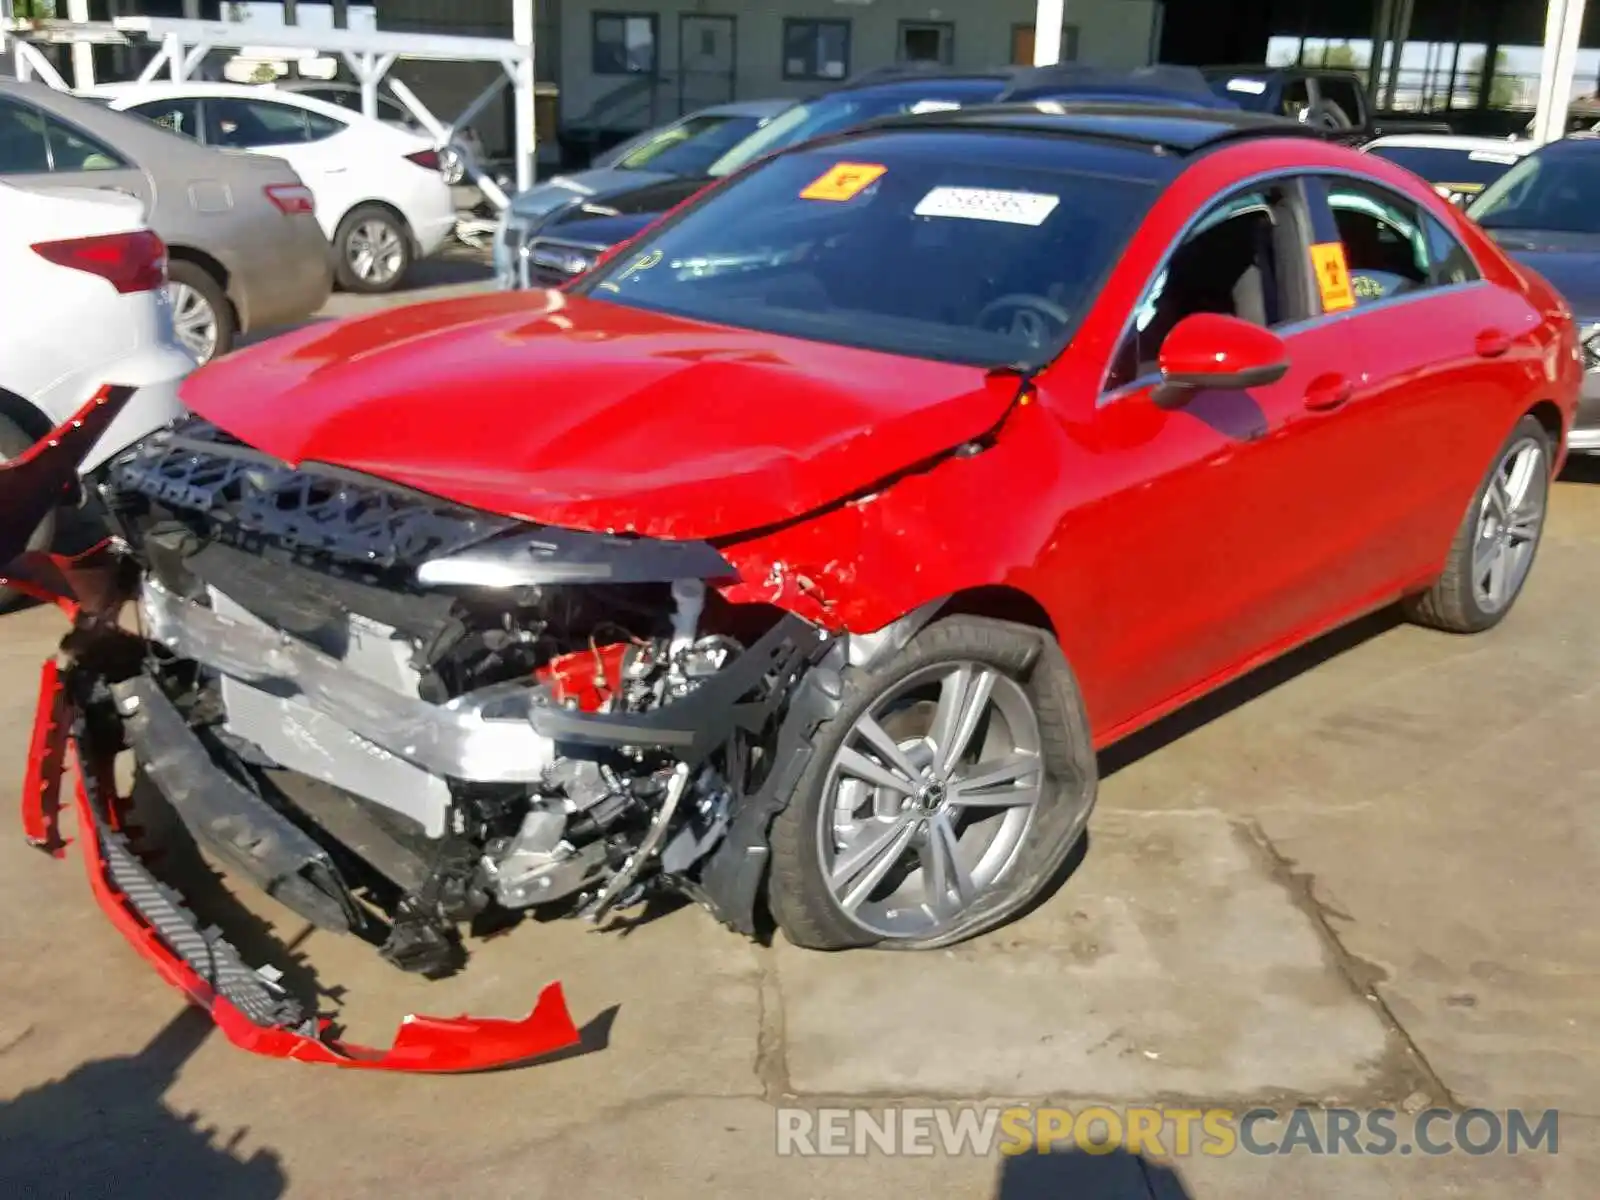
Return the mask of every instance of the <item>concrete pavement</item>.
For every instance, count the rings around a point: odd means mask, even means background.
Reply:
[[[0,843],[0,1192],[9,1195],[304,1197],[544,1195],[839,1197],[881,1192],[939,1197],[1307,1197],[1590,1195],[1600,1155],[1600,1040],[1592,1031],[1600,974],[1593,882],[1600,874],[1594,755],[1600,634],[1589,604],[1600,588],[1600,483],[1576,477],[1555,489],[1551,528],[1526,596],[1499,632],[1465,640],[1370,619],[1108,753],[1101,804],[1082,863],[1057,894],[1023,921],[966,946],[930,955],[820,955],[746,943],[691,908],[618,934],[553,923],[480,944],[462,977],[431,985],[396,973],[360,946],[283,922],[256,932],[293,946],[291,968],[344,987],[337,1003],[351,1038],[385,1044],[404,1012],[521,1014],[546,980],[561,977],[593,1052],[523,1071],[466,1078],[375,1076],[255,1060],[230,1048],[148,971],[94,908],[73,851],[59,864],[4,836]],[[1560,1154],[1381,1158],[1193,1155],[1166,1164],[1118,1156],[778,1158],[774,1107],[989,1101],[1282,1107],[1297,1102],[1415,1110],[1429,1106],[1562,1108]],[[31,678],[62,629],[58,616],[35,610],[0,619],[0,796],[13,805],[31,717]],[[208,900],[270,923],[271,903],[221,890]]]

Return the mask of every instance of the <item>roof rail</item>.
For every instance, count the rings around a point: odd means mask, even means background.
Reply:
[[[1065,63],[1025,69],[1015,76],[1011,85],[1001,96],[1002,101],[1043,97],[1072,90],[1137,91],[1177,98],[1189,98],[1209,106],[1217,104],[1219,97],[1200,70],[1192,66],[1161,64],[1124,70],[1116,70],[1075,63]]]
[[[1284,117],[1235,109],[1218,110],[1153,104],[1062,100],[998,102],[924,114],[896,114],[866,122],[847,133],[896,128],[1006,128],[1153,149],[1186,157],[1230,142],[1275,137],[1308,138],[1327,141],[1329,132]]]
[[[846,90],[867,86],[920,79],[957,78],[1011,78],[1024,68],[1008,66],[977,68],[957,68],[940,63],[926,62],[907,62],[872,68],[850,77],[833,90]]]

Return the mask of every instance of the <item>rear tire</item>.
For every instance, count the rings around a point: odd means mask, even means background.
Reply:
[[[408,274],[413,258],[412,239],[404,221],[391,210],[378,205],[360,205],[346,215],[337,228],[334,239],[336,279],[343,290],[361,294],[380,294],[394,290]]]
[[[1550,436],[1532,414],[1523,416],[1500,449],[1474,496],[1451,544],[1444,572],[1429,591],[1402,602],[1405,615],[1415,623],[1444,631],[1466,634],[1486,631],[1502,621],[1520,595],[1534,563],[1548,508],[1552,458]]]
[[[186,260],[174,260],[169,263],[168,273],[169,283],[168,291],[173,303],[174,332],[179,342],[202,365],[232,350],[237,330],[233,310],[220,283],[200,265]],[[204,333],[208,326],[210,337]]]
[[[768,900],[774,920],[792,945],[825,950],[872,946],[909,950],[945,947],[997,927],[1027,908],[1053,883],[1084,832],[1097,792],[1096,764],[1084,709],[1074,677],[1048,632],[988,618],[953,615],[922,630],[897,656],[870,670],[848,669],[840,710],[813,735],[814,753],[789,802],[773,823]],[[862,784],[861,770],[913,781],[914,790]],[[951,711],[971,710],[976,718],[940,723],[946,696],[961,698]]]
[[[30,448],[35,441],[7,418],[0,416],[0,462],[8,461],[19,456]],[[32,534],[27,545],[27,550],[47,550],[53,546],[58,523],[58,512],[52,511]],[[12,589],[0,586],[0,613],[8,612],[19,606],[26,598],[23,594]]]

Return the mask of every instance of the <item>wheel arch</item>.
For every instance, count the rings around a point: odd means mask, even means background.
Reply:
[[[849,659],[852,666],[867,666],[882,661],[900,650],[920,631],[937,620],[956,615],[989,618],[1029,627],[1056,638],[1056,628],[1047,611],[1037,599],[1023,589],[1007,584],[972,586],[926,602],[869,635],[851,634],[849,642]]]
[[[44,411],[25,398],[0,386],[0,416],[36,442],[48,435],[54,427],[54,423]]]
[[[187,262],[203,270],[218,284],[232,311],[235,327],[242,331],[247,329],[248,313],[244,311],[237,296],[233,292],[233,275],[223,263],[208,252],[192,246],[178,244],[168,246],[168,260]]]
[[[1054,622],[1042,604],[1032,595],[1018,587],[1003,584],[976,587],[960,590],[946,599],[934,615],[934,619],[955,615],[986,617],[1032,627],[1056,637],[1057,632]]]
[[[1537,419],[1551,439],[1551,444],[1555,452],[1552,456],[1552,467],[1559,459],[1564,433],[1564,424],[1560,407],[1554,402],[1548,399],[1541,399],[1527,413]]]

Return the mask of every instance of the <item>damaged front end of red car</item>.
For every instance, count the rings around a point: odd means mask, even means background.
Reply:
[[[78,468],[128,395],[112,387],[26,455],[0,468],[0,581],[63,610],[72,625],[42,675],[21,818],[29,842],[60,857],[66,808],[98,902],[132,945],[236,1044],[259,1054],[359,1068],[463,1072],[534,1060],[581,1044],[556,983],[524,1020],[408,1018],[387,1052],[344,1044],[311,998],[290,995],[273,964],[253,963],[190,909],[158,827],[319,930],[363,940],[396,969],[434,979],[460,970],[472,939],[528,918],[601,920],[659,898],[695,900],[730,928],[754,937],[773,824],[813,755],[812,735],[838,712],[850,641],[814,584],[785,599],[778,566],[745,554],[742,573],[712,543],[553,526],[435,496],[348,466],[281,460],[195,415],[147,435],[80,480]],[[106,540],[76,557],[26,551],[29,534],[52,505],[81,493]],[[112,766],[125,758],[135,770],[124,791]]]
[[[18,459],[0,465],[0,580],[17,592],[60,607],[72,624],[56,656],[43,665],[21,804],[22,827],[29,843],[59,858],[70,843],[62,828],[62,793],[70,765],[77,841],[94,896],[113,924],[168,983],[209,1014],[231,1043],[260,1055],[362,1069],[420,1072],[467,1072],[530,1063],[579,1046],[581,1040],[558,982],[544,987],[532,1011],[523,1019],[406,1017],[387,1051],[343,1042],[312,1003],[288,993],[270,968],[252,968],[216,928],[203,928],[179,894],[157,877],[136,851],[126,797],[118,795],[113,760],[128,745],[126,700],[119,704],[114,694],[137,686],[150,651],[143,638],[124,629],[121,617],[140,586],[138,568],[107,541],[73,557],[26,550],[33,528],[78,488],[78,467],[131,395],[131,389],[106,387],[76,415]],[[162,765],[141,760],[142,770]]]

